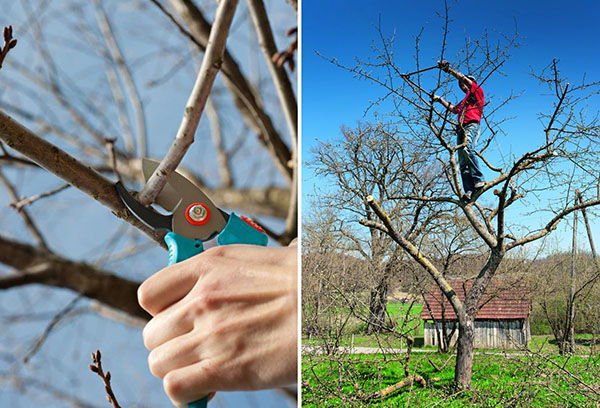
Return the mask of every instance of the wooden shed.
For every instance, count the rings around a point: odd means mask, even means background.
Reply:
[[[518,284],[510,284],[492,280],[480,302],[481,307],[475,319],[475,347],[490,349],[517,348],[521,346],[527,346],[531,338],[529,319],[531,307],[530,296],[523,286]],[[424,345],[437,346],[438,338],[435,325],[441,333],[442,319],[445,318],[449,334],[458,323],[457,316],[446,298],[442,295],[440,290],[435,286],[425,299],[426,303],[421,313],[421,318],[424,322]],[[448,281],[456,292],[460,300],[464,302],[465,292],[471,287],[472,281],[458,280]],[[451,347],[455,345],[458,334],[457,328],[450,342]]]

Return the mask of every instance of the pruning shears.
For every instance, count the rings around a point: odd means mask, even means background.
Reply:
[[[152,229],[169,231],[164,238],[168,248],[168,265],[172,265],[194,256],[204,251],[204,242],[216,237],[218,245],[239,244],[267,245],[268,238],[264,230],[248,218],[224,211],[217,207],[207,195],[197,186],[178,172],[174,172],[161,192],[157,197],[155,203],[171,213],[167,215],[159,213],[152,208],[141,205],[127,190],[121,183],[117,182],[115,186],[119,196],[126,207],[141,221]],[[146,182],[160,164],[156,161],[148,159],[142,159],[142,171]],[[207,396],[188,404],[188,408],[205,408],[208,400]]]

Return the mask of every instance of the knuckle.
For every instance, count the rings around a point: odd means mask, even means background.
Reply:
[[[148,364],[150,371],[155,377],[162,378],[165,376],[162,372],[162,367],[161,360],[158,354],[155,350],[154,350],[149,353],[148,358]]]
[[[207,256],[222,257],[227,257],[230,252],[230,246],[226,245],[219,245],[221,246],[216,246],[204,252]]]
[[[203,314],[214,306],[214,296],[204,290],[197,292],[192,300],[189,305],[190,309],[187,313],[193,316],[199,316]]]
[[[183,392],[184,387],[184,383],[181,377],[175,372],[170,372],[164,377],[163,382],[163,387],[165,392],[169,398],[175,401],[181,401],[181,396]]]
[[[148,324],[147,323],[143,329],[142,334],[142,336],[144,345],[148,350],[152,350],[152,345],[150,341],[151,335],[151,325],[152,319]]]
[[[214,316],[211,320],[211,333],[217,337],[228,338],[230,334],[238,334],[235,329],[237,325],[229,319],[218,316]],[[233,336],[232,340],[238,337],[239,336]]]
[[[205,303],[204,302],[204,298],[202,294],[200,293],[199,292],[189,304],[190,309],[188,313],[189,315],[196,316],[202,315],[206,309]]]
[[[208,291],[202,294],[202,301],[204,308],[209,310],[214,308],[218,303],[218,297],[212,292]]]
[[[138,287],[137,292],[137,296],[138,302],[142,308],[146,309],[148,306],[148,293],[147,286],[143,283]]]

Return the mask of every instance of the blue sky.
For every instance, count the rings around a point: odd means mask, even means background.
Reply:
[[[414,37],[425,24],[421,48],[421,67],[434,65],[439,54],[443,21],[436,13],[444,10],[444,1],[409,2],[374,1],[367,3],[352,0],[325,2],[303,1],[302,64],[302,158],[304,163],[311,158],[310,151],[316,146],[316,140],[325,141],[340,137],[340,125],[354,126],[358,120],[373,120],[372,111],[363,116],[369,103],[384,94],[383,89],[367,81],[354,78],[352,74],[333,65],[317,55],[316,51],[345,65],[354,66],[356,57],[364,60],[376,57],[370,47],[379,37],[376,27],[380,18],[383,33],[387,37],[395,34],[394,50],[396,64],[405,72],[413,71]],[[561,73],[572,82],[579,82],[585,72],[590,80],[600,80],[597,55],[599,32],[596,18],[600,13],[600,5],[595,2],[526,1],[480,2],[465,0],[451,5],[450,16],[452,20],[447,41],[449,59],[464,42],[465,37],[478,38],[487,30],[491,39],[498,39],[500,33],[510,36],[514,31],[516,22],[522,46],[512,51],[512,57],[502,68],[506,75],[495,75],[488,80],[484,89],[492,102],[510,94],[524,92],[523,96],[504,110],[503,116],[516,116],[504,128],[507,134],[499,138],[486,154],[492,161],[502,154],[524,152],[527,147],[534,146],[542,135],[543,126],[537,118],[538,113],[551,111],[553,98],[539,94],[548,93],[530,74],[531,69],[538,71],[557,57]],[[314,177],[310,168],[304,165],[302,186],[303,212],[310,210],[306,197],[317,188],[326,188],[327,181]],[[535,227],[539,226],[540,218],[527,219],[523,212],[512,212],[513,219]],[[560,236],[568,232],[566,222],[558,231]],[[594,234],[599,233],[598,223],[594,223]],[[380,112],[385,114],[385,107],[379,107]],[[560,239],[566,246],[568,240]],[[488,171],[487,178],[494,176]]]

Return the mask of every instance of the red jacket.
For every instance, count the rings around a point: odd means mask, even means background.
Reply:
[[[484,104],[484,93],[482,88],[473,81],[472,80],[471,88],[462,101],[453,108],[452,112],[458,115],[458,120],[460,124],[476,121],[478,123],[480,123]],[[465,111],[463,117],[463,110]]]

